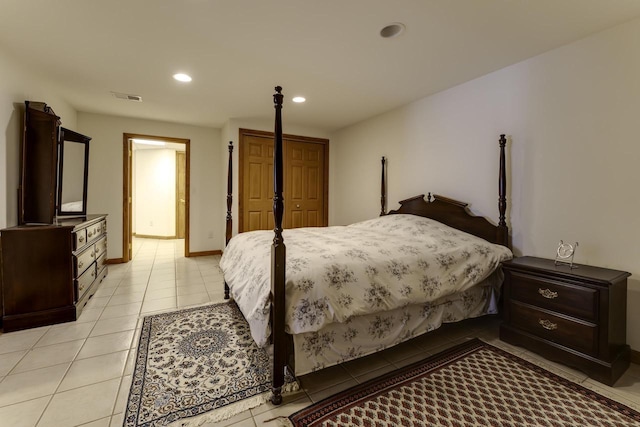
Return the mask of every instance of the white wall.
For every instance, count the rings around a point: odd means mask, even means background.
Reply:
[[[78,131],[91,137],[88,200],[88,212],[93,213],[108,213],[109,247],[109,258],[121,258],[123,237],[123,188],[123,133],[129,133],[190,139],[190,252],[221,250],[224,244],[224,214],[225,208],[221,203],[221,193],[225,184],[221,180],[220,168],[224,166],[221,157],[221,142],[219,129],[95,114],[80,112],[78,116]]]
[[[18,60],[0,46],[0,218],[0,228],[16,225],[18,221],[17,204],[17,192],[19,181],[20,146],[22,139],[24,112],[24,101],[29,100],[46,102],[61,119],[63,126],[71,129],[76,130],[76,111],[64,100],[62,96],[48,80],[46,75],[33,68],[22,65]]]
[[[389,209],[396,208],[398,200],[430,191],[470,203],[472,212],[497,220],[498,135],[505,132],[509,137],[509,155],[508,216],[515,253],[553,258],[559,240],[579,242],[575,262],[624,270],[632,273],[628,291],[628,341],[634,350],[640,350],[640,311],[634,309],[640,302],[640,199],[637,195],[640,182],[640,119],[640,20],[636,20],[554,50],[337,132],[332,145],[332,177],[334,184],[330,196],[330,222],[343,224],[374,217],[379,210],[380,155],[388,155]]]
[[[135,186],[134,207],[134,232],[140,235],[164,237],[176,237],[176,151],[171,149],[144,149],[134,151],[133,161],[134,165],[133,172],[135,176],[133,180]]]

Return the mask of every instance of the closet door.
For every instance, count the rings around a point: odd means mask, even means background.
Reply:
[[[284,202],[285,210],[283,228],[291,228],[327,225],[327,216],[328,140],[322,139],[283,135],[284,156]],[[240,129],[239,214],[239,231],[268,230],[273,229],[273,133]]]
[[[285,153],[285,205],[284,228],[293,228],[319,226],[326,226],[324,210],[324,145],[315,143],[286,140]]]

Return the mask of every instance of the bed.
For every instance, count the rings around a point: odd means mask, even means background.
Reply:
[[[283,210],[281,88],[277,86],[274,101],[276,113],[274,139],[274,231],[254,231],[231,236],[231,159],[233,147],[229,146],[229,175],[227,203],[227,245],[220,263],[225,279],[225,298],[232,297],[249,323],[253,338],[259,346],[273,345],[273,404],[280,404],[286,366],[290,372],[300,375],[375,352],[437,328],[444,322],[452,322],[495,312],[497,295],[502,282],[500,263],[511,258],[506,221],[505,135],[500,136],[499,205],[500,218],[496,227],[484,218],[470,215],[464,203],[436,195],[425,200],[423,195],[401,201],[399,209],[385,213],[385,160],[382,158],[381,217],[346,226],[282,230]]]

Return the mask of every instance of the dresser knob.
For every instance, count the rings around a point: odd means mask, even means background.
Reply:
[[[85,239],[84,236],[80,236],[78,240],[79,240],[80,243],[83,243]]]
[[[539,319],[539,324],[544,328],[548,330],[556,330],[557,328],[557,324],[552,322],[547,319]]]
[[[550,290],[551,289],[543,289],[539,288],[538,290],[539,294],[548,299],[553,299],[558,297],[558,293]]]

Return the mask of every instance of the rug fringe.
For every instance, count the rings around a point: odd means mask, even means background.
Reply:
[[[257,407],[271,400],[272,391],[269,391],[237,402],[220,409],[188,418],[179,420],[173,423],[169,424],[169,427],[199,427],[206,423],[223,421],[236,415],[242,412]],[[282,386],[282,394],[285,395],[299,390],[300,388],[298,381],[293,381]],[[278,427],[291,427],[292,425],[286,417],[277,417],[273,419],[278,421]],[[283,420],[277,420],[277,418],[283,418]]]
[[[198,427],[209,422],[216,422],[228,419],[242,412],[256,407],[268,401],[271,395],[271,392],[267,392],[237,402],[229,405],[223,408],[189,418],[179,420],[169,425],[171,427]]]

